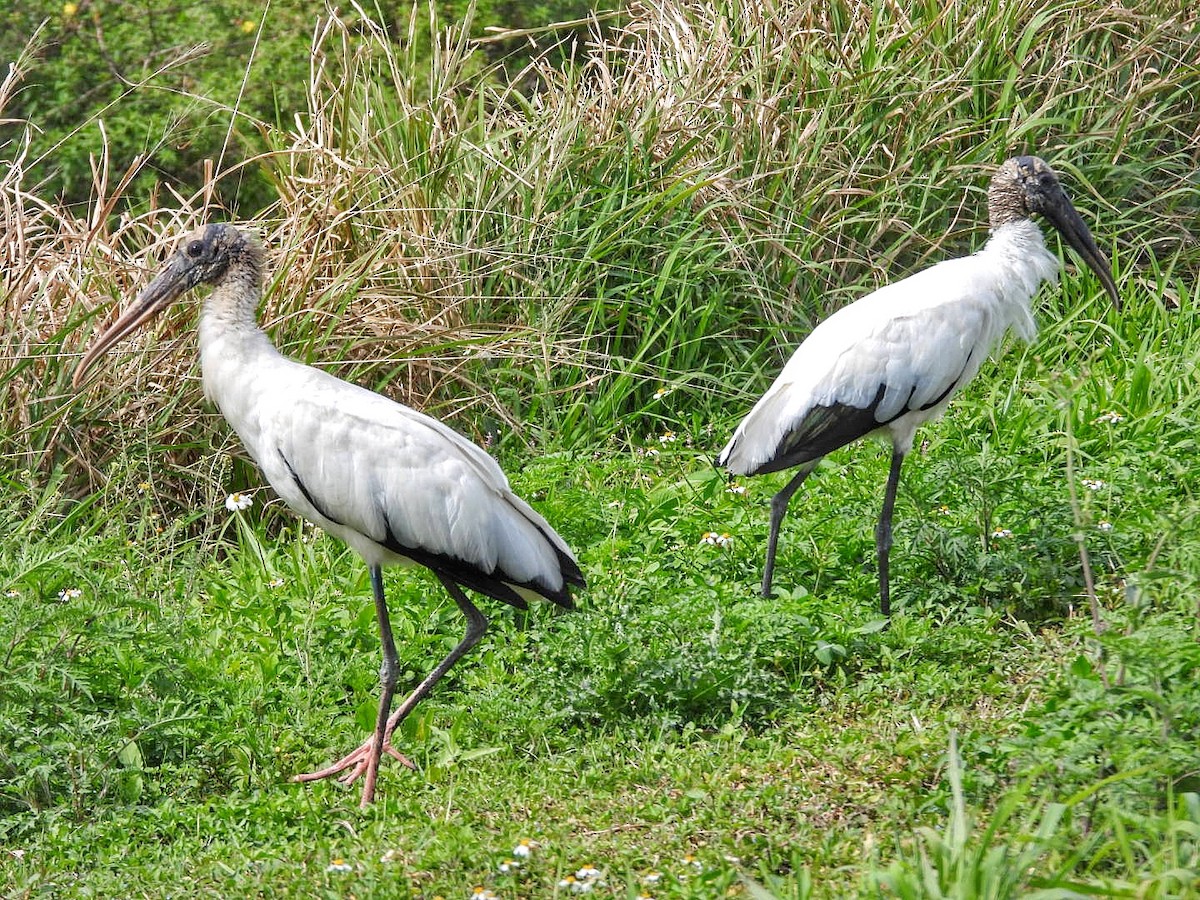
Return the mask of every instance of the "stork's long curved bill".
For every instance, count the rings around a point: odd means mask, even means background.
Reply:
[[[93,344],[83,356],[72,378],[72,385],[76,390],[80,387],[91,367],[118,342],[150,320],[193,285],[187,277],[190,267],[185,264],[185,258],[177,254],[171,258],[156,277],[139,294],[134,304],[119,317]]]
[[[1120,310],[1121,304],[1119,293],[1112,276],[1109,262],[1097,246],[1085,222],[1064,193],[1057,201],[1050,204],[1043,210],[1044,215],[1062,235],[1065,240],[1097,275],[1108,293],[1115,308]]]

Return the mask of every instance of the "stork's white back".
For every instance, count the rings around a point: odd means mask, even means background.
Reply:
[[[786,436],[801,425],[813,409],[837,405],[874,410],[875,421],[888,427],[894,442],[910,445],[916,426],[942,412],[953,393],[975,376],[984,358],[1010,327],[1028,341],[1037,332],[1029,304],[1042,281],[1056,279],[1060,261],[1046,249],[1039,226],[1027,219],[997,228],[983,248],[972,256],[947,260],[871,293],[823,320],[793,354],[782,372],[741,424],[717,461],[737,474],[753,473],[772,459]]]
[[[233,322],[223,313],[219,287],[207,302],[200,326],[200,351],[205,390],[246,446],[273,488],[289,506],[355,548],[371,566],[405,560],[384,544],[396,543],[430,554],[464,562],[513,585],[533,584],[555,593],[564,587],[559,554],[575,559],[568,547],[539,514],[511,491],[504,473],[490,455],[443,423],[373,392],[281,356],[259,328]]]

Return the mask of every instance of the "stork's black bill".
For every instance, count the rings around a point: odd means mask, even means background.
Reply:
[[[202,237],[186,240],[163,265],[155,277],[139,294],[134,304],[107,329],[85,353],[72,378],[73,388],[79,388],[92,366],[122,339],[148,322],[182,295],[201,283],[218,278],[227,269],[231,251],[242,238],[236,230],[223,224],[208,225]]]
[[[1014,157],[1019,180],[1025,191],[1025,204],[1029,212],[1042,214],[1063,237],[1066,242],[1099,277],[1115,308],[1120,309],[1120,295],[1112,277],[1110,263],[1096,244],[1086,224],[1071,202],[1053,170],[1041,158],[1030,156]]]

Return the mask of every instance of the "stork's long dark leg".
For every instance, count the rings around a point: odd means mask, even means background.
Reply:
[[[467,619],[467,628],[463,638],[439,664],[392,714],[387,723],[386,734],[388,738],[399,724],[457,661],[474,647],[486,632],[488,620],[469,600],[456,583],[438,574],[439,579]]]
[[[383,586],[382,571],[380,565],[370,566],[370,578],[380,633],[383,657],[380,670],[381,692],[372,749],[368,754],[361,806],[365,808],[373,799],[379,765],[387,736],[385,732],[398,674],[398,657],[392,632]]]
[[[413,764],[390,745],[390,738],[394,730],[456,662],[476,645],[486,631],[488,620],[471,602],[454,582],[439,575],[439,579],[467,619],[467,628],[464,637],[386,720],[382,728],[377,721],[376,732],[358,748],[339,761],[319,771],[295,776],[293,780],[303,782],[325,778],[346,771],[339,780],[345,784],[351,784],[368,770],[370,758],[381,730],[383,737],[380,757],[384,751],[413,769]],[[370,803],[364,786],[363,806]],[[381,697],[380,722],[384,721],[384,712]]]
[[[771,499],[771,511],[769,539],[761,589],[762,596],[768,599],[771,595],[771,586],[780,527],[792,496],[817,465],[819,459],[802,465],[796,475]]]
[[[885,616],[890,616],[889,563],[889,555],[892,544],[892,518],[900,473],[905,454],[894,447],[881,515],[876,530],[877,558],[878,563],[881,613]]]

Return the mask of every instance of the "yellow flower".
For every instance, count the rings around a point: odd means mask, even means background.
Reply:
[[[255,31],[257,27],[257,23],[252,20],[246,19],[241,21],[239,28],[244,34],[249,34]]]
[[[78,4],[73,2],[66,2],[62,8],[62,13],[65,18],[73,18],[78,12]]]

